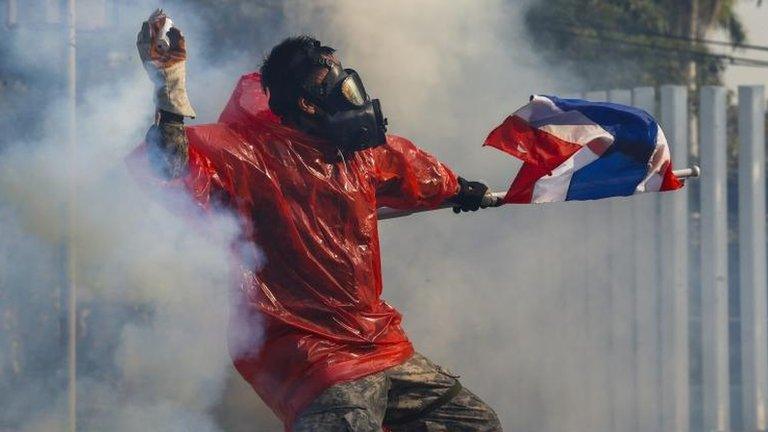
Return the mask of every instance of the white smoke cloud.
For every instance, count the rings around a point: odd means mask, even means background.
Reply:
[[[78,393],[79,431],[126,431],[148,430],[208,432],[221,430],[211,411],[217,407],[232,369],[227,343],[227,329],[231,284],[231,246],[239,233],[239,225],[233,215],[216,213],[198,217],[191,199],[177,192],[153,194],[130,173],[125,158],[141,140],[152,119],[152,88],[135,55],[114,66],[98,56],[133,45],[136,32],[152,7],[123,9],[124,21],[114,32],[122,36],[115,45],[107,39],[98,52],[81,51],[79,65],[90,65],[81,74],[112,74],[120,79],[86,83],[78,111],[77,155],[74,179],[70,177],[64,100],[53,99],[51,105],[40,107],[39,117],[19,126],[44,130],[39,141],[14,143],[0,153],[0,308],[5,320],[0,339],[4,347],[18,347],[17,352],[0,352],[0,370],[9,371],[16,367],[27,382],[13,388],[17,394],[0,415],[0,427],[22,424],[26,431],[61,430],[66,421],[64,342],[57,334],[65,336],[66,293],[62,250],[68,234],[74,234],[77,265],[80,340]],[[201,57],[192,68],[197,74],[193,82],[210,80],[219,84],[197,90],[204,114],[219,109],[244,68],[242,64],[211,64]],[[32,63],[30,47],[38,44],[53,52],[58,35],[42,33],[33,38],[18,37],[12,59],[22,69]],[[77,184],[77,218],[71,233],[65,220],[71,180]],[[28,357],[29,352],[48,359],[44,369],[34,370],[37,359]],[[185,30],[202,40],[204,29],[190,24]],[[12,385],[12,377],[0,375],[0,386]],[[254,268],[261,265],[258,251],[252,253]],[[61,79],[51,67],[48,80]],[[50,324],[44,328],[33,323],[41,319]]]
[[[113,89],[91,93],[82,111],[76,180],[78,188],[75,232],[80,303],[95,308],[106,304],[145,309],[146,319],[128,324],[120,331],[117,350],[89,351],[86,347],[80,355],[93,357],[105,367],[112,364],[123,378],[113,393],[97,387],[109,383],[93,382],[82,387],[79,396],[82,405],[92,410],[84,425],[103,419],[115,419],[113,430],[134,431],[158,424],[168,424],[163,430],[216,430],[212,427],[190,428],[174,422],[189,422],[178,410],[201,416],[217,402],[230,365],[225,336],[229,295],[229,244],[237,236],[237,223],[228,215],[215,215],[206,220],[207,230],[198,233],[196,224],[179,217],[179,213],[190,214],[193,204],[186,202],[187,208],[178,209],[183,198],[170,196],[159,197],[175,204],[169,207],[143,190],[127,170],[123,157],[140,139],[134,132],[146,127],[151,108],[136,87],[151,95],[139,73],[115,94]],[[4,218],[2,242],[10,253],[27,250],[31,244],[43,250],[58,248],[65,237],[65,209],[68,195],[67,148],[61,143],[57,125],[43,142],[19,145],[5,151],[0,162],[0,194],[3,206],[14,212],[13,216]],[[62,268],[54,257],[32,254],[30,261],[5,270],[17,278],[34,277],[34,273],[60,274]],[[33,288],[38,291],[61,290],[60,279]],[[113,405],[91,397],[105,393],[115,400]],[[26,284],[10,285],[10,289],[24,289]]]

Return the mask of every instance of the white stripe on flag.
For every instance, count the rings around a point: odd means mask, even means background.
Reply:
[[[533,121],[540,121],[549,117],[555,116],[564,112],[550,99],[542,96],[532,95],[529,103],[525,105],[513,113],[513,115],[518,117],[529,123]]]
[[[662,130],[659,126],[658,129],[655,149],[647,165],[648,169],[646,177],[638,184],[635,190],[635,194],[646,192],[656,192],[660,190],[663,178],[661,172],[663,168],[671,159],[668,143]]]
[[[574,172],[597,160],[600,156],[592,151],[587,147],[583,147],[558,167],[552,171],[551,175],[544,176],[535,183],[532,195],[532,203],[562,202],[566,199],[572,177]]]
[[[533,96],[531,102],[512,114],[521,119],[533,127],[548,133],[564,141],[582,146],[592,143],[595,144],[600,143],[600,147],[606,148],[613,143],[614,137],[600,125],[594,122],[579,111],[563,111],[549,98],[542,96]]]

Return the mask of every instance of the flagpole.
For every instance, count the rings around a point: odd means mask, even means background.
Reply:
[[[402,210],[389,208],[385,207],[378,210],[378,220],[384,220],[404,217],[410,215],[429,211],[455,207],[454,203],[446,203],[434,208],[410,210]],[[493,192],[486,195],[483,201],[481,208],[498,207],[504,203],[502,201],[507,192]],[[700,177],[700,168],[696,166],[689,168],[674,170],[673,174],[680,179],[695,178]]]
[[[67,208],[67,272],[68,294],[68,340],[67,351],[68,373],[68,432],[77,432],[77,395],[76,391],[77,371],[77,271],[76,242],[75,234],[76,230],[76,189],[75,174],[77,139],[76,92],[76,45],[77,41],[76,22],[76,0],[68,0],[67,19],[68,36],[67,41],[68,81],[67,89],[68,97],[67,109],[68,121],[68,149],[69,161],[68,165],[69,175],[69,186]]]

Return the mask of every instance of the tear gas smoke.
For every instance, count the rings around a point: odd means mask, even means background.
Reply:
[[[216,431],[221,429],[210,412],[217,406],[232,368],[226,339],[231,267],[230,246],[239,233],[238,221],[229,214],[213,214],[196,221],[195,205],[184,194],[167,192],[152,196],[129,172],[124,159],[142,138],[153,117],[152,88],[132,48],[137,30],[152,8],[148,5],[122,10],[123,18],[113,35],[93,50],[85,42],[80,53],[81,79],[84,89],[79,108],[78,151],[74,179],[77,186],[77,218],[74,229],[79,295],[79,357],[78,401],[80,430],[111,430]],[[0,308],[4,316],[0,370],[16,374],[0,375],[0,385],[3,390],[0,426],[31,431],[61,430],[66,423],[65,378],[66,294],[62,247],[68,235],[65,210],[70,182],[63,103],[53,95],[49,104],[38,106],[37,115],[17,127],[42,130],[40,140],[12,143],[0,152]],[[39,32],[34,39],[25,37],[28,30],[20,29],[9,59],[23,69],[32,63],[30,48],[39,45],[52,55],[60,47],[56,34]],[[205,87],[197,94],[217,90],[219,85],[231,88],[245,67],[241,64],[218,64],[213,68],[201,57],[195,68],[196,80],[216,82],[215,88]],[[112,50],[127,54],[125,61],[110,65],[107,56]],[[220,106],[228,90],[202,98]],[[53,66],[45,79],[56,83],[61,78]],[[260,265],[258,251],[250,250],[253,268]],[[88,81],[100,75],[117,78]]]
[[[121,78],[88,86],[81,102],[77,175],[80,207],[76,233],[83,307],[89,331],[103,333],[100,343],[81,347],[80,403],[82,430],[158,430],[211,431],[219,428],[210,413],[217,404],[231,368],[224,340],[227,302],[228,243],[237,233],[237,224],[229,215],[215,215],[204,234],[195,230],[155,198],[147,196],[128,175],[122,159],[142,137],[151,120],[151,87],[133,55],[111,70],[100,62],[104,52],[87,52],[89,74],[112,73]],[[573,259],[608,242],[607,238],[592,238],[588,244],[580,232],[584,222],[576,217],[580,204],[508,208],[457,217],[446,211],[381,223],[386,297],[404,313],[404,323],[418,350],[462,375],[464,384],[493,405],[508,430],[588,430],[610,422],[606,399],[585,371],[606,367],[600,334],[586,332],[590,322],[606,317],[603,305],[586,305],[584,290],[589,269]],[[165,2],[164,6],[186,35],[190,49],[188,88],[202,123],[215,120],[238,76],[259,66],[259,55],[288,34],[308,32],[337,49],[344,65],[358,69],[372,95],[381,98],[393,132],[410,138],[468,178],[485,178],[492,186],[506,186],[519,165],[509,157],[479,146],[490,129],[534,93],[570,91],[579,86],[538,61],[524,35],[522,19],[527,2],[461,0],[448,2],[438,0],[373,2],[294,0],[282,4],[283,24],[251,22],[276,29],[245,52],[211,53],[205,44],[217,16],[198,16],[186,1]],[[57,331],[62,307],[61,243],[67,180],[59,105],[55,104],[19,127],[45,131],[43,140],[16,143],[3,151],[0,160],[0,281],[4,303],[25,305],[21,313],[43,317],[47,327],[17,324],[26,318],[12,314],[0,335],[10,347],[14,337],[40,358],[60,358],[62,346],[29,330]],[[23,372],[27,380],[13,388],[17,402],[4,402],[0,423],[25,423],[28,430],[53,430],[63,414],[61,362],[37,362],[2,352],[0,364],[5,371],[40,363],[42,370]],[[139,26],[156,5],[140,2],[126,9],[109,42],[129,53]],[[26,65],[34,62],[20,38],[10,62]],[[273,418],[251,421],[249,430],[275,430]],[[54,297],[60,309],[45,309]],[[248,14],[255,5],[242,6]]]
[[[197,233],[195,224],[180,218],[177,213],[193,214],[193,205],[181,196],[150,197],[129,174],[122,157],[141,139],[139,132],[152,109],[134,88],[149,91],[138,71],[125,88],[91,89],[83,105],[75,180],[78,187],[78,216],[74,231],[81,308],[81,339],[90,339],[88,333],[101,332],[102,346],[81,346],[81,353],[101,373],[109,374],[112,368],[121,378],[118,382],[104,382],[90,376],[91,371],[82,370],[83,380],[79,395],[83,408],[94,411],[83,416],[85,430],[99,430],[98,424],[110,424],[118,430],[139,430],[144,425],[168,424],[168,430],[216,430],[213,426],[190,429],[170,427],[188,417],[179,411],[201,416],[216,402],[229,364],[225,340],[228,294],[228,244],[237,236],[237,223],[227,215],[211,216],[211,230]],[[51,254],[66,237],[63,211],[68,194],[66,147],[57,139],[56,132],[61,126],[52,122],[52,136],[38,143],[21,143],[4,150],[0,164],[0,193],[5,214],[2,223],[2,246],[12,264],[2,270],[18,282],[3,287],[9,302],[30,294],[41,295],[40,302],[52,295],[62,296],[61,255]],[[60,345],[52,343],[49,351],[40,351],[39,356],[60,357]],[[28,334],[14,335],[25,348],[30,342]],[[118,313],[113,317],[100,315],[110,308]],[[59,416],[49,401],[44,410]],[[25,253],[24,261],[15,260],[18,252]],[[41,274],[51,281],[36,283]],[[26,370],[31,359],[21,359]]]

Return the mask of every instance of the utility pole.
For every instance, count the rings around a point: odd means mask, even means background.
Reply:
[[[67,432],[75,432],[77,428],[76,414],[77,406],[77,316],[77,241],[76,237],[77,209],[76,202],[77,124],[77,70],[76,66],[77,56],[77,0],[41,0],[33,2],[29,0],[7,0],[7,26],[14,28],[30,25],[38,25],[42,22],[51,25],[58,31],[66,31],[65,57],[67,64],[67,97],[65,106],[67,135],[66,145],[67,155],[66,165],[68,172],[68,194],[62,229],[65,255],[63,262],[66,274],[67,302],[67,397],[68,403],[67,418]],[[61,9],[66,4],[66,20],[62,21]]]
[[[68,0],[67,7],[67,28],[68,36],[67,40],[68,82],[67,91],[68,101],[67,105],[68,115],[68,147],[69,193],[67,209],[68,236],[67,241],[68,320],[68,415],[68,432],[76,432],[77,428],[77,285],[77,258],[76,235],[77,211],[76,202],[77,196],[76,177],[77,149],[77,117],[76,113],[77,81],[76,55],[77,46],[76,9],[76,0]]]
[[[694,42],[699,36],[698,22],[699,12],[699,0],[689,0],[689,13],[687,25],[687,36],[691,41],[691,51],[693,51],[695,42]],[[695,93],[697,80],[697,66],[695,58],[691,57],[688,62],[687,73],[686,79],[689,92]]]
[[[689,0],[689,13],[687,25],[687,35],[691,42],[690,50],[693,52],[695,48],[695,41],[699,36],[699,13],[700,9],[699,0]],[[692,56],[688,61],[686,78],[689,95],[689,100],[691,104],[691,113],[696,112],[693,104],[698,100],[697,95],[697,85],[698,75],[696,58]],[[688,133],[690,141],[690,146],[691,152],[694,157],[698,157],[699,153],[698,136],[698,124],[696,115],[689,115],[689,129]]]

